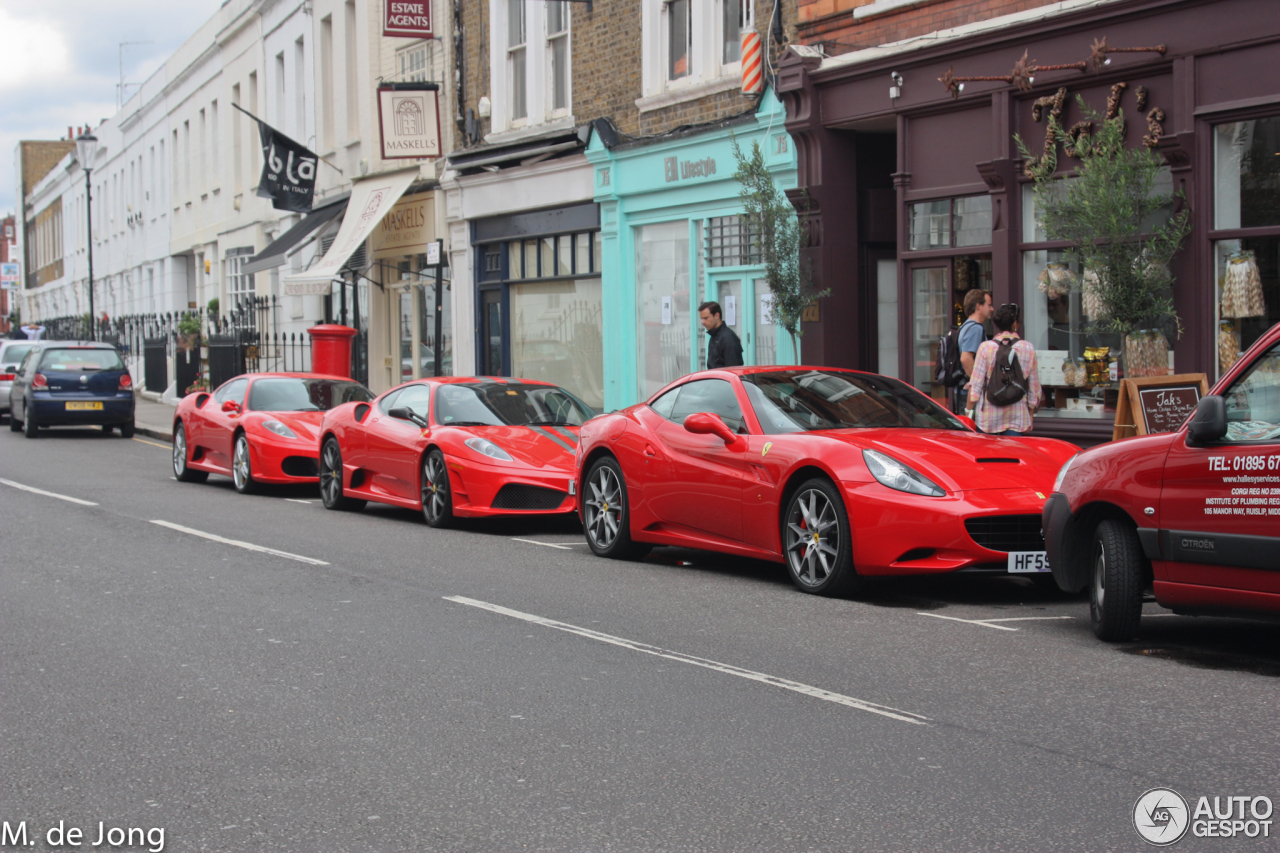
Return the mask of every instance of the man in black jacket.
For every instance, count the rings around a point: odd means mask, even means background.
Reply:
[[[717,302],[709,301],[699,305],[700,320],[710,337],[707,354],[707,368],[716,368],[742,366],[744,362],[741,341],[733,330],[723,322],[721,307]]]

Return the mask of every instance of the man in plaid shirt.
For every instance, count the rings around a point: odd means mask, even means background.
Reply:
[[[1043,392],[1038,377],[1036,354],[1033,345],[1017,336],[1019,306],[1015,303],[1000,305],[991,320],[998,331],[993,340],[984,342],[979,346],[973,369],[968,402],[970,417],[973,417],[980,431],[993,435],[1019,436],[1031,432],[1033,425],[1033,413],[1038,408]],[[1027,392],[1021,400],[1008,406],[994,406],[985,397],[986,388],[991,376],[999,346],[998,341],[1010,338],[1014,340],[1013,348],[1027,382]]]

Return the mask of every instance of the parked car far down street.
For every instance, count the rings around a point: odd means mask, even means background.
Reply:
[[[41,341],[27,351],[9,389],[10,427],[12,431],[23,431],[28,438],[38,437],[38,428],[56,425],[100,425],[107,434],[118,425],[122,436],[128,438],[134,435],[135,402],[131,376],[116,348],[112,345],[90,341]]]
[[[0,416],[4,416],[10,413],[9,395],[15,376],[24,357],[37,344],[27,340],[0,340]]]

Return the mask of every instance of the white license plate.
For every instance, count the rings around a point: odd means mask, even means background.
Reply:
[[[1008,552],[1007,570],[1011,573],[1034,573],[1051,571],[1047,557],[1047,552],[1041,551],[1034,552]]]

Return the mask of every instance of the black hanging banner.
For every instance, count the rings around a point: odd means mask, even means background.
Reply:
[[[260,138],[264,157],[263,169],[256,192],[258,196],[272,199],[274,209],[305,212],[311,210],[314,190],[318,155],[263,122],[259,121]]]

